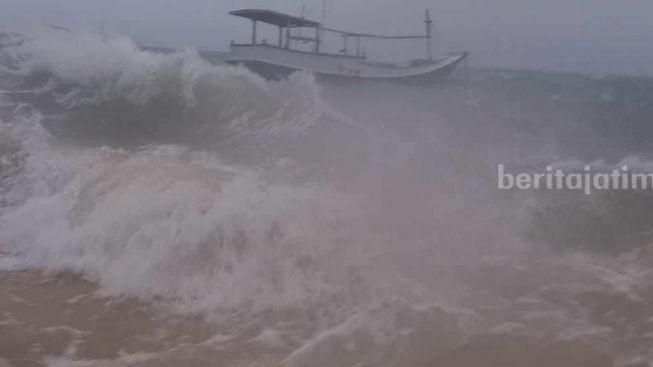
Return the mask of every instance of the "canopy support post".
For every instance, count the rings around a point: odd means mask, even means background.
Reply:
[[[256,20],[252,20],[252,43],[254,46],[257,42],[257,22]]]
[[[360,36],[357,36],[356,39],[356,56],[360,57],[361,55],[361,40]]]
[[[319,26],[315,28],[316,32],[315,45],[315,53],[319,53],[320,51],[320,47],[321,39],[320,41],[321,30]]]
[[[285,47],[286,49],[290,49],[291,47],[291,42],[290,27],[286,27],[286,33],[285,37],[286,37]]]
[[[283,26],[279,26],[278,29],[278,47],[281,48],[283,47]]]

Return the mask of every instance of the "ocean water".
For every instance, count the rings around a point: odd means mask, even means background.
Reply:
[[[541,171],[548,165],[651,168],[653,79],[501,70],[468,70],[432,86],[375,83],[329,84],[300,73],[280,82],[268,82],[242,68],[206,62],[194,49],[165,53],[142,50],[122,36],[51,31],[28,37],[2,35],[0,56],[0,366],[452,366],[648,366],[653,359],[653,196],[645,191],[607,191],[588,196],[572,192],[498,191],[497,164],[528,172]]]

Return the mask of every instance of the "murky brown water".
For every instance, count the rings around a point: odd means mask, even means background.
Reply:
[[[151,366],[280,366],[291,350],[264,344],[261,338],[223,335],[220,329],[198,318],[175,317],[135,300],[111,300],[98,294],[95,286],[70,273],[48,276],[25,271],[0,273],[0,346],[1,366],[27,367],[32,366]],[[505,334],[495,334],[475,337],[450,350],[428,349],[421,353],[406,355],[401,359],[401,366],[476,367],[480,366],[493,367],[517,366],[530,367],[602,367],[615,365],[613,357],[583,343],[546,340]],[[339,356],[333,356],[335,362]]]
[[[12,366],[39,366],[43,365],[66,366],[217,366],[274,366],[284,356],[282,352],[249,343],[243,343],[243,339],[220,335],[220,330],[197,318],[177,318],[165,317],[151,307],[134,300],[113,300],[97,295],[95,286],[71,274],[48,276],[27,272],[0,273],[0,310],[2,317],[0,324],[0,355]]]

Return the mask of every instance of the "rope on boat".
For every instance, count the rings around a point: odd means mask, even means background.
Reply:
[[[332,28],[322,27],[321,30],[333,33],[340,34],[346,37],[374,38],[379,39],[396,40],[419,39],[425,39],[429,36],[419,35],[394,36],[380,35],[374,34],[358,33],[333,29]]]

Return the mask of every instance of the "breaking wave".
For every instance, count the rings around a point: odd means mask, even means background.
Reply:
[[[75,270],[100,283],[107,292],[150,299],[158,297],[179,303],[178,308],[193,312],[251,308],[264,311],[274,306],[326,303],[325,298],[360,294],[362,289],[343,291],[342,285],[358,286],[356,270],[352,268],[365,248],[351,229],[359,219],[344,198],[316,185],[295,186],[272,182],[258,169],[224,164],[215,151],[199,150],[201,138],[228,144],[247,138],[246,144],[262,144],[268,139],[299,135],[314,124],[331,117],[311,76],[297,75],[286,81],[271,84],[241,68],[210,65],[191,50],[162,55],[143,51],[125,37],[56,32],[6,45],[2,55],[9,61],[8,78],[13,83],[4,96],[13,121],[2,124],[3,202],[2,241],[4,251],[20,254],[30,266],[56,271]],[[77,136],[101,144],[108,133],[124,146],[61,145],[57,134]],[[124,141],[139,135],[140,147],[125,145]],[[55,115],[58,123],[48,121]],[[341,302],[354,302],[344,297]]]
[[[309,75],[296,75],[287,80],[276,83],[269,83],[242,68],[223,65],[215,66],[202,59],[194,49],[162,54],[142,50],[130,40],[122,37],[86,33],[50,32],[32,38],[12,42],[2,48],[2,58],[6,60],[5,76],[14,82],[12,97],[14,101],[30,104],[46,115],[44,125],[56,134],[66,135],[112,145],[139,144],[156,142],[216,145],[238,136],[258,136],[268,145],[271,139],[300,133],[321,119],[333,118],[334,112],[321,100],[319,87]]]
[[[527,194],[500,197],[488,176],[487,162],[510,155],[531,165],[558,152],[546,144],[529,156],[522,154],[546,128],[525,120],[531,111],[520,111],[503,127],[485,124],[499,109],[482,110],[484,101],[464,107],[463,118],[478,117],[478,125],[437,126],[451,116],[432,116],[435,93],[447,103],[468,93],[455,85],[443,91],[366,86],[334,91],[354,105],[351,119],[327,103],[323,90],[310,75],[297,74],[281,82],[268,82],[242,68],[206,63],[194,49],[161,54],[144,50],[121,36],[49,31],[32,37],[10,36],[2,37],[0,85],[0,270],[31,269],[50,273],[73,272],[97,285],[103,297],[138,299],[162,312],[198,316],[225,331],[282,350],[282,362],[290,366],[421,366],[466,343],[475,334],[525,336],[547,340],[580,340],[628,357],[649,355],[646,327],[633,328],[622,320],[628,314],[648,318],[648,239],[611,257],[581,248],[570,255],[565,251],[584,242],[600,247],[599,241],[619,242],[619,233],[645,232],[650,206],[639,197],[603,197],[569,210],[559,204],[560,198]],[[500,133],[511,130],[518,124],[523,140],[513,145]],[[543,257],[538,242],[556,245],[558,249]],[[404,125],[388,128],[386,118],[396,125],[399,111]],[[610,303],[617,304],[609,315],[602,311]],[[462,136],[461,131],[474,130],[478,136]],[[483,98],[498,98],[492,89]],[[595,223],[581,222],[587,217],[598,218]],[[457,138],[472,142],[462,148]],[[557,350],[548,343],[540,350]],[[362,91],[366,98],[349,94]]]

